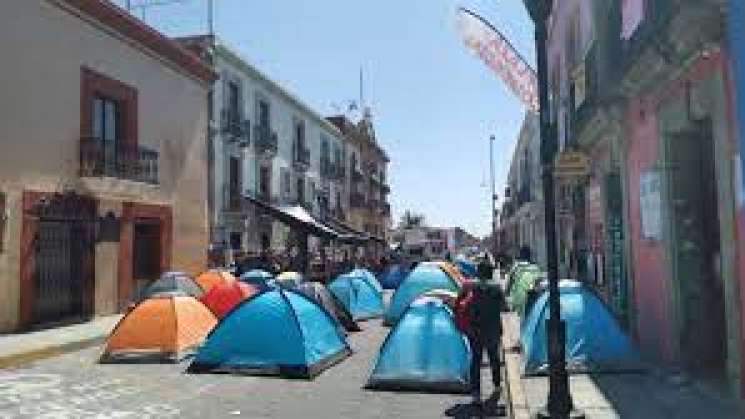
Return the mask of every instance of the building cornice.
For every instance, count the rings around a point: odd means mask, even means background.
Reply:
[[[75,14],[85,20],[102,25],[127,39],[146,49],[151,53],[173,65],[181,71],[207,84],[213,83],[217,77],[213,70],[197,57],[166,36],[144,23],[108,0],[47,0],[67,11]]]

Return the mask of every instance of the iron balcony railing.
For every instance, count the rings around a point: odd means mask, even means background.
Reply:
[[[389,203],[383,203],[383,205],[381,207],[381,215],[386,216],[390,216],[391,214],[391,207]]]
[[[321,176],[325,178],[334,178],[335,172],[335,168],[329,157],[322,156],[320,160],[320,168]]]
[[[303,143],[299,141],[295,141],[293,145],[293,163],[297,169],[301,171],[305,171],[309,168],[310,164],[310,151]]]
[[[272,155],[276,155],[278,148],[278,138],[276,133],[271,130],[268,126],[257,125],[254,129],[255,146],[259,152],[261,152]]]
[[[159,184],[159,152],[136,145],[126,144],[125,142],[105,141],[99,138],[84,137],[80,139],[80,177],[110,177],[152,184]]]
[[[239,113],[225,109],[221,113],[221,119],[220,123],[221,127],[221,132],[227,136],[228,143],[236,143],[241,147],[248,147],[250,143],[250,121],[241,117]]]
[[[356,167],[353,167],[352,170],[351,178],[353,182],[358,183],[356,182],[360,182],[364,179],[364,175],[360,169]]]

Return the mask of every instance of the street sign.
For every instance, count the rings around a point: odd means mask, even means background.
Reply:
[[[559,178],[571,179],[585,177],[589,175],[590,167],[590,161],[586,154],[574,151],[566,151],[559,153],[555,161],[554,168],[555,176]]]

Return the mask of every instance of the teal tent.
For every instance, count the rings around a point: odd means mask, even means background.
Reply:
[[[469,388],[469,383],[471,352],[466,338],[455,325],[452,311],[440,299],[432,297],[421,297],[411,304],[395,327],[389,333],[380,350],[377,360],[366,387],[370,389],[454,393],[466,393]]]
[[[387,267],[383,272],[380,277],[380,283],[384,289],[397,289],[398,287],[405,278],[409,271],[405,269],[402,265],[398,264],[394,264]]]
[[[566,323],[566,354],[567,370],[571,373],[638,371],[643,369],[638,352],[634,348],[629,338],[623,331],[605,305],[594,292],[576,281],[562,280],[560,284],[560,299],[562,320]],[[549,316],[548,299],[548,292],[544,291],[538,298],[523,322],[521,328],[521,341],[523,348],[523,371],[525,375],[535,375],[544,374],[548,372],[546,322]]]
[[[233,372],[252,375],[277,375],[292,378],[313,378],[329,367],[339,362],[352,353],[347,344],[341,327],[327,311],[315,301],[300,293],[282,288],[267,290],[243,302],[227,315],[210,334],[187,371],[194,373],[215,372]]]
[[[478,278],[478,269],[476,263],[464,257],[458,257],[455,262],[456,267],[458,268],[462,275],[468,278]]]
[[[390,305],[385,315],[384,324],[390,326],[395,325],[409,305],[412,302],[418,297],[430,291],[438,289],[452,291],[457,293],[459,290],[459,285],[436,264],[430,264],[425,263],[417,265],[414,270],[410,272],[393,295]]]
[[[349,274],[340,275],[327,286],[329,290],[343,305],[352,316],[355,321],[376,318],[382,316],[384,311],[384,306],[382,294],[378,292],[372,284],[361,275]]]
[[[356,268],[349,273],[350,275],[359,276],[363,277],[367,281],[381,294],[383,290],[383,287],[375,276],[372,272],[366,269],[362,268]]]

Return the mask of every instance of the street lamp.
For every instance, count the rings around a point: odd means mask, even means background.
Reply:
[[[549,319],[547,323],[549,371],[549,393],[546,407],[537,416],[541,418],[583,418],[582,413],[574,410],[565,363],[565,348],[566,332],[565,323],[561,320],[560,299],[558,280],[558,257],[556,241],[555,198],[553,168],[553,163],[556,150],[556,134],[550,123],[551,118],[548,100],[547,33],[547,20],[552,10],[553,0],[522,0],[535,25],[535,34],[538,80],[541,147],[542,179],[543,186],[548,284],[549,282]]]

